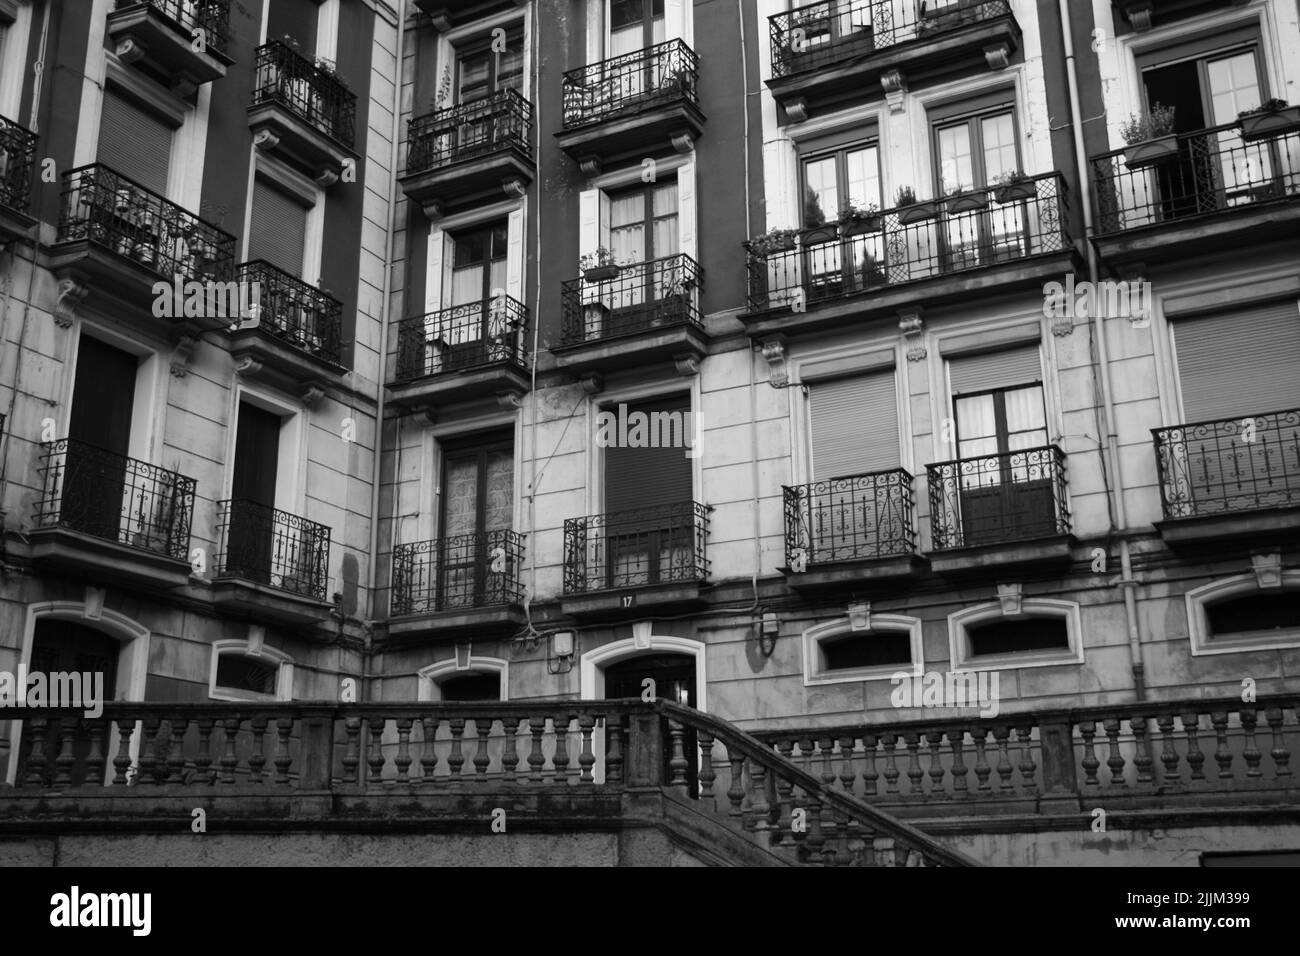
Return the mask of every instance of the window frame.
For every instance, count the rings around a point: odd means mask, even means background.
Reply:
[[[855,633],[848,617],[841,617],[806,629],[802,634],[803,678],[804,686],[814,686],[875,681],[890,681],[900,673],[918,674],[925,672],[923,622],[919,618],[889,613],[871,613],[869,631],[908,634],[911,650],[911,661],[907,664],[895,664],[837,670],[827,670],[821,643]]]
[[[813,148],[799,150],[798,156],[799,206],[799,217],[801,228],[808,229],[833,224],[839,221],[839,207],[829,213],[824,209],[825,221],[812,227],[805,220],[808,191],[807,167],[809,163],[823,161],[827,158],[834,157],[837,194],[841,208],[847,200],[847,154],[861,150],[876,149],[876,178],[881,190],[877,204],[881,209],[887,208],[883,192],[884,181],[879,137],[877,133],[866,139],[857,138],[846,142],[821,144]]]
[[[452,105],[457,106],[488,101],[503,91],[500,82],[500,55],[492,56],[493,35],[490,31],[468,37],[464,40],[452,44],[453,76]],[[488,54],[488,71],[487,94],[477,99],[469,101],[464,100],[462,65],[467,58],[481,55]],[[506,45],[518,44],[520,63],[517,87],[510,87],[522,95],[525,87],[526,56],[523,24],[519,23],[504,28],[506,33]]]
[[[1261,651],[1273,651],[1300,648],[1300,628],[1284,631],[1281,635],[1268,637],[1250,636],[1259,632],[1240,632],[1240,636],[1233,634],[1215,636],[1210,626],[1208,607],[1223,600],[1245,596],[1259,591],[1276,590],[1295,592],[1300,598],[1300,569],[1281,570],[1278,583],[1270,587],[1261,587],[1257,574],[1243,574],[1211,582],[1186,592],[1185,598],[1188,626],[1188,637],[1193,657]]]
[[[956,611],[948,616],[950,669],[955,672],[972,672],[1083,664],[1085,660],[1080,605],[1076,602],[1045,598],[1023,598],[1018,614],[1006,615],[1000,601],[993,601]],[[976,656],[972,652],[968,626],[1004,616],[1020,619],[1039,617],[1065,618],[1069,647],[1062,651],[1043,650]]]
[[[236,702],[272,702],[293,700],[294,659],[283,651],[263,644],[259,646],[248,640],[218,640],[212,646],[208,687],[209,700]],[[218,663],[221,656],[239,656],[273,664],[276,668],[276,692],[270,695],[223,687],[217,684]]]

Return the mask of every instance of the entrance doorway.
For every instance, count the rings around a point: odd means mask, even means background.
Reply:
[[[647,678],[654,681],[653,695],[692,708],[697,708],[696,659],[689,655],[669,653],[650,654],[631,658],[607,666],[604,671],[606,699],[640,698],[647,686],[644,682]],[[698,739],[694,728],[686,727],[683,739],[684,754],[688,764],[686,772],[689,791],[692,798],[698,797]],[[666,784],[671,778],[672,745],[666,718],[661,729],[664,743],[663,764],[663,778]]]

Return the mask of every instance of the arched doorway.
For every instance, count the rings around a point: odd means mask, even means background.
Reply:
[[[653,681],[653,693],[656,697],[694,708],[698,706],[696,680],[696,661],[693,656],[680,653],[660,653],[650,652],[609,664],[604,669],[605,699],[638,698],[651,687],[646,681]],[[698,739],[694,729],[687,727],[683,738],[684,754],[688,763],[686,774],[691,797],[698,797]],[[665,719],[663,731],[664,751],[664,780],[666,784],[671,778],[669,763],[672,757],[671,737]]]

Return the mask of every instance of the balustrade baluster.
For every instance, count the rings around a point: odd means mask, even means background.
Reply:
[[[743,778],[745,758],[740,752],[732,747],[728,747],[728,759],[731,770],[731,777],[727,794],[730,806],[728,812],[728,816],[742,819],[742,826],[746,825],[743,809],[743,802],[745,794]]]
[[[714,799],[714,793],[713,786],[717,775],[714,770],[712,754],[714,742],[713,736],[709,731],[699,730],[698,737],[700,752],[699,789],[701,800],[708,800],[711,804]]]
[[[502,717],[502,725],[505,736],[502,757],[503,781],[512,784],[517,782],[517,768],[520,761],[520,756],[518,752],[518,729],[520,722],[520,717]]]
[[[684,728],[676,719],[669,719],[669,729],[671,744],[669,767],[670,777],[668,782],[669,786],[685,789],[688,784],[686,772],[689,765],[684,752]]]
[[[990,777],[992,770],[987,760],[986,745],[986,740],[988,733],[988,728],[982,725],[972,728],[971,733],[976,753],[976,760],[975,771],[977,779],[977,789],[982,792],[991,791]]]
[[[856,789],[856,772],[853,765],[856,743],[854,736],[846,736],[839,739],[841,766],[839,777],[841,788],[849,794],[854,794]],[[870,748],[874,751],[874,739]],[[874,762],[874,752],[871,756],[871,761]],[[872,783],[874,789],[874,779]]]
[[[184,772],[185,760],[183,749],[183,739],[188,728],[189,719],[177,718],[170,721],[170,739],[168,747],[167,764],[168,772],[166,780],[167,784],[180,784],[185,782]]]
[[[117,752],[113,759],[113,765],[115,769],[113,784],[117,786],[125,786],[128,781],[127,775],[131,765],[130,748],[130,743],[134,732],[135,724],[134,720],[119,718],[117,722],[118,738]]]
[[[1290,776],[1292,772],[1289,767],[1289,760],[1290,754],[1285,742],[1283,725],[1284,715],[1283,710],[1279,707],[1271,707],[1265,710],[1265,717],[1271,729],[1273,744],[1270,754],[1273,760],[1275,769],[1274,773],[1275,777]]]
[[[358,769],[360,762],[359,751],[360,747],[361,717],[349,715],[344,721],[346,740],[345,751],[342,759],[343,773],[343,784],[356,784],[358,780]]]
[[[999,778],[999,790],[1004,791],[1013,790],[1013,785],[1011,781],[1012,767],[1008,752],[1008,739],[1012,728],[1006,725],[996,725],[992,729],[998,750],[998,762],[996,768]]]
[[[545,759],[542,738],[545,731],[546,717],[528,716],[530,734],[532,738],[531,750],[528,759],[531,781],[538,783],[544,781],[544,769]]]
[[[946,772],[942,764],[942,754],[941,749],[945,733],[941,730],[926,731],[927,750],[929,761],[930,793],[935,794],[942,794],[944,790],[944,780]]]
[[[1243,708],[1240,712],[1239,717],[1243,731],[1243,756],[1247,765],[1246,777],[1258,777],[1262,775],[1260,764],[1262,755],[1257,746],[1255,736],[1258,715],[1256,711]]]
[[[1162,783],[1166,785],[1172,784],[1177,785],[1181,783],[1179,767],[1180,757],[1176,749],[1174,738],[1174,718],[1172,714],[1163,713],[1156,716],[1156,722],[1161,734],[1162,751],[1160,758],[1164,770]]]
[[[826,865],[826,859],[824,853],[827,843],[822,827],[821,814],[821,802],[814,794],[805,794],[806,800],[807,831],[805,839],[810,861]]]
[[[770,829],[771,825],[771,808],[768,803],[768,785],[766,768],[761,761],[754,760],[751,764],[751,784],[750,788],[751,800],[750,828],[762,831]]]
[[[370,739],[366,761],[370,772],[366,782],[370,784],[382,785],[384,768],[386,760],[383,750],[382,737],[387,725],[387,717],[373,716],[366,717],[367,729]]]
[[[881,736],[881,740],[885,750],[886,764],[884,775],[886,782],[886,794],[899,794],[898,780],[901,775],[896,763],[897,734],[887,733]]]
[[[89,738],[89,748],[85,763],[86,768],[82,786],[93,786],[98,787],[104,785],[106,758],[103,744],[105,731],[110,727],[107,721],[87,720],[84,724],[85,731]]]
[[[1222,779],[1234,777],[1231,767],[1233,756],[1228,744],[1228,724],[1229,716],[1227,711],[1212,711],[1211,716],[1211,721],[1216,737],[1216,747],[1214,756],[1219,768],[1218,777]]]
[[[793,806],[793,783],[785,774],[773,769],[778,798],[779,812],[776,823],[777,831],[776,837],[781,845],[789,845],[793,843],[791,825]],[[782,739],[778,744],[778,749],[782,756],[789,761],[793,750],[793,739]]]
[[[593,747],[593,734],[595,723],[595,717],[588,712],[584,712],[579,715],[578,722],[581,738],[581,751],[579,757],[579,765],[580,769],[579,782],[584,783],[590,783],[594,781],[592,769],[595,763],[595,757]]]
[[[158,717],[148,716],[143,719],[143,731],[139,753],[139,771],[137,779],[140,784],[156,784],[160,782],[154,771],[157,760],[157,738],[161,723]]]
[[[1103,728],[1107,734],[1109,751],[1107,765],[1111,771],[1111,786],[1126,786],[1126,781],[1124,776],[1125,760],[1120,751],[1119,740],[1120,718],[1103,718]],[[1132,721],[1129,726],[1133,726]]]
[[[1094,741],[1096,730],[1096,722],[1091,720],[1079,722],[1078,729],[1083,741],[1083,757],[1081,762],[1085,775],[1084,786],[1099,786],[1097,771],[1100,765],[1100,761],[1096,754]]]
[[[397,717],[395,721],[398,737],[398,749],[394,760],[397,781],[404,784],[410,783],[409,768],[413,761],[410,751],[410,740],[414,719],[410,717]]]
[[[474,721],[476,733],[478,738],[476,751],[473,760],[477,779],[485,778],[490,765],[490,758],[488,750],[488,740],[492,729],[493,719],[481,716],[474,716]]]
[[[278,746],[274,761],[276,772],[274,782],[281,785],[287,785],[290,781],[289,773],[292,761],[290,751],[290,740],[295,721],[292,716],[282,716],[277,718],[276,723],[278,734]]]
[[[196,781],[210,785],[214,783],[215,776],[212,769],[213,757],[211,750],[211,736],[217,722],[215,718],[200,718],[196,720],[199,730],[198,749],[194,760]]]
[[[623,737],[622,714],[612,714],[606,717],[606,731],[607,751],[605,763],[606,767],[606,782],[612,784],[621,784],[623,780],[624,758],[622,749]]]
[[[562,783],[567,781],[567,769],[570,762],[568,751],[568,735],[571,719],[569,713],[558,716],[553,716],[552,721],[555,737],[555,751],[552,759],[555,782]]]
[[[860,835],[862,846],[858,854],[860,866],[873,868],[878,865],[875,846],[877,835],[875,831],[868,827],[864,827]]]
[[[269,720],[268,716],[263,715],[253,717],[250,721],[250,725],[253,735],[253,750],[248,761],[250,772],[250,783],[263,784],[263,768],[266,762],[264,743],[265,734]]]
[[[920,765],[919,756],[919,733],[913,732],[906,732],[903,737],[908,751],[909,761],[907,772],[910,783],[909,794],[918,795],[923,794],[922,781],[924,774]]]
[[[45,769],[47,761],[45,753],[45,744],[48,727],[48,719],[43,717],[34,717],[26,721],[26,731],[31,744],[26,766],[26,773],[23,778],[23,785],[43,787],[45,783]]]
[[[824,790],[828,793],[833,790],[836,780],[836,774],[833,762],[835,740],[831,737],[823,737],[816,740],[821,766],[820,780]],[[823,864],[833,865],[835,846],[839,839],[840,823],[833,803],[824,815],[821,824],[824,841],[823,854]],[[830,863],[826,864],[827,854],[829,854]]]
[[[1129,719],[1130,730],[1134,736],[1136,751],[1134,758],[1134,764],[1137,772],[1136,777],[1136,783],[1141,784],[1153,783],[1154,778],[1152,771],[1154,764],[1154,759],[1150,751],[1149,741],[1147,733],[1147,718],[1143,716]]]
[[[952,765],[951,769],[954,792],[964,795],[968,793],[967,779],[968,769],[965,765],[963,757],[964,740],[966,731],[963,727],[954,732],[950,731],[947,734],[952,755]]]
[[[237,736],[242,720],[238,717],[227,717],[222,722],[224,734],[223,751],[220,761],[221,773],[220,778],[222,783],[231,784],[235,783],[238,760],[236,750]],[[146,740],[141,740],[141,775],[144,773],[144,755]]]
[[[429,715],[421,716],[422,735],[420,759],[421,769],[421,775],[420,782],[422,786],[436,783],[436,771],[438,760],[436,749],[436,740],[438,731],[441,725],[441,718]]]
[[[1019,738],[1020,752],[1020,761],[1019,766],[1022,787],[1032,794],[1037,789],[1036,774],[1036,763],[1033,756],[1031,737],[1034,725],[1021,724],[1016,729]]]
[[[1199,727],[1199,714],[1195,711],[1185,711],[1180,716],[1184,732],[1187,738],[1187,760],[1190,770],[1190,780],[1205,780],[1202,768],[1206,758],[1199,745],[1198,735]]]
[[[465,724],[465,718],[457,716],[449,718],[449,724],[451,735],[451,750],[447,760],[451,777],[458,780],[466,759],[462,751],[462,743]]]
[[[57,718],[56,742],[57,754],[55,761],[55,773],[53,785],[59,789],[71,785],[72,774],[76,761],[74,750],[76,721],[70,717]]]

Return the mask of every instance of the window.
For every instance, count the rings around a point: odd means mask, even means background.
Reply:
[[[1262,591],[1257,594],[1227,599],[1208,606],[1207,611],[1212,639],[1238,635],[1254,637],[1282,636],[1293,637],[1300,636],[1300,592],[1279,589],[1275,591]]]
[[[881,204],[878,147],[874,144],[845,147],[826,154],[803,158],[802,163],[805,201],[802,223],[807,229],[838,220],[841,207],[848,201],[860,206],[873,203],[878,209]]]
[[[634,52],[666,41],[664,0],[608,0],[609,34],[610,43],[609,54],[611,58]]]
[[[679,252],[678,235],[678,193],[676,181],[669,181],[612,193],[609,198],[610,214],[610,248],[616,262],[623,264],[642,263],[675,255]]]
[[[870,205],[881,207],[878,146],[859,144],[805,157],[801,162],[803,199],[802,221],[805,229],[813,230],[839,220],[842,208],[850,204],[860,208]],[[885,282],[885,252],[882,236],[878,229],[868,232],[856,232],[846,227],[821,237],[815,232],[805,237],[804,269],[807,275],[807,294],[814,299],[839,296]]]
[[[677,257],[681,251],[679,226],[678,181],[674,180],[600,194],[601,232],[606,238],[604,244],[622,270],[616,278],[601,283],[596,289],[605,312],[602,318],[604,335],[623,334],[679,318],[690,308],[689,292],[683,284],[684,273]]]
[[[972,656],[983,656],[1049,650],[1069,650],[1069,637],[1066,622],[1062,619],[1028,619],[992,620],[969,625],[966,631]]]
[[[1257,415],[1300,407],[1300,377],[1294,373],[1300,365],[1300,309],[1293,299],[1242,309],[1223,314],[1176,319],[1172,325],[1184,422],[1201,422]]]
[[[173,126],[152,110],[148,109],[112,85],[104,89],[97,156],[97,160],[120,174],[133,180],[159,196],[167,196],[173,133]]]
[[[508,662],[502,659],[467,655],[459,662],[453,658],[427,666],[419,671],[418,697],[422,701],[506,701],[509,697]],[[461,649],[458,645],[457,652],[459,657]]]
[[[437,682],[440,692],[441,700],[450,702],[501,701],[501,673],[493,673],[471,673],[446,677]]]
[[[811,382],[809,394],[812,440],[812,473],[816,480],[872,473],[896,468],[900,466],[896,370],[892,367],[869,374]]]
[[[961,610],[948,616],[952,670],[971,670],[1044,666],[1083,662],[1082,630],[1079,605],[1073,602],[1044,598],[1025,598],[1019,601],[1017,611],[1009,614],[1001,602],[992,602]]]
[[[493,39],[488,38],[457,48],[456,81],[457,102],[463,105],[489,98],[504,90],[509,89],[521,92],[523,85],[523,37],[519,30],[507,32],[504,49],[493,49]]]
[[[870,614],[868,629],[854,632],[848,619],[842,618],[812,627],[804,632],[804,681],[806,685],[889,679],[901,670],[920,672],[923,668],[922,624],[920,619],[892,614]]]
[[[257,639],[219,641],[214,645],[209,684],[209,697],[215,700],[239,701],[260,700],[290,700],[292,696],[293,662],[283,651],[265,646]]]
[[[908,634],[900,632],[869,632],[853,632],[824,640],[820,644],[823,657],[823,669],[829,672],[884,666],[911,665],[911,652]]]
[[[1189,635],[1193,656],[1295,648],[1300,646],[1300,570],[1275,570],[1269,579],[1260,574],[1257,566],[1257,574],[1236,576],[1207,584],[1187,592],[1186,597]]]
[[[1026,238],[1029,232],[1027,199],[998,203],[981,191],[992,185],[999,176],[1021,169],[1013,108],[1002,106],[993,111],[936,123],[934,129],[936,176],[941,196],[975,193],[958,212],[949,206],[940,231],[940,267],[945,270],[965,269],[1021,257],[1028,252]]]
[[[513,447],[511,434],[503,433],[443,444],[443,455],[437,595],[437,610],[458,607],[479,607],[504,601],[497,592],[500,582],[514,577],[492,572],[493,550],[504,545],[504,536],[513,526]]]
[[[307,209],[298,200],[260,176],[255,178],[248,249],[248,260],[264,260],[295,278],[303,278],[307,229]]]

